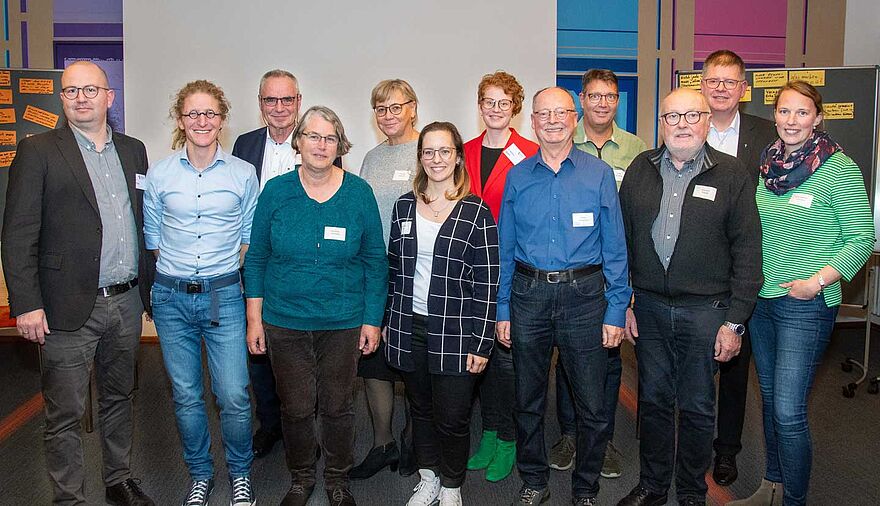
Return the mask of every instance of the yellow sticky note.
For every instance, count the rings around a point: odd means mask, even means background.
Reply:
[[[679,87],[684,88],[695,89],[699,90],[701,86],[702,76],[700,73],[694,73],[690,74],[679,74]]]
[[[825,72],[824,68],[819,70],[793,70],[789,72],[789,80],[802,80],[814,86],[825,86]]]
[[[753,81],[753,86],[757,88],[780,87],[784,85],[788,82],[788,71],[783,70],[781,71],[768,71],[754,72],[752,77]]]
[[[823,104],[824,113],[823,115],[825,120],[854,119],[854,102],[848,102],[846,103],[827,103]]]
[[[23,94],[54,94],[54,81],[51,79],[19,79],[19,92]]]
[[[51,129],[55,127],[58,121],[59,116],[55,114],[27,104],[24,114],[22,116],[23,119],[40,125]]]
[[[14,130],[0,130],[0,145],[10,145],[15,146],[17,142],[17,132]]]
[[[15,114],[15,110],[11,108],[5,109],[0,109],[0,124],[10,124],[16,122]]]
[[[780,92],[780,88],[765,88],[764,91],[764,98],[763,103],[766,105],[770,105],[775,103],[776,98]]]
[[[4,151],[0,152],[0,168],[6,168],[10,167],[13,160],[15,157],[16,153],[15,149],[11,151]]]
[[[752,88],[751,86],[747,86],[745,92],[743,96],[740,100],[740,102],[751,102],[752,98]]]
[[[0,71],[0,86],[10,86],[11,76],[11,75],[10,71]]]

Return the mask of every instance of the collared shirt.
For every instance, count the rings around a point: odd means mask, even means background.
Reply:
[[[628,285],[627,255],[623,223],[613,173],[608,164],[573,147],[557,173],[544,163],[541,151],[513,167],[507,177],[499,220],[501,272],[498,299],[497,320],[510,320],[510,291],[516,262],[521,262],[542,270],[564,270],[590,265],[601,265],[606,279],[605,299],[609,302],[603,322],[620,327],[624,326],[626,308],[630,300],[631,290]]]
[[[112,130],[107,125],[107,141],[101,150],[78,129],[71,124],[71,128],[82,155],[94,190],[102,225],[102,237],[98,288],[127,282],[137,276],[138,260],[138,246],[137,231],[127,184],[121,162],[112,139]]]
[[[618,127],[616,122],[612,122],[612,136],[602,147],[598,146],[588,139],[582,122],[578,123],[573,139],[577,148],[601,159],[610,165],[614,171],[616,183],[618,189],[623,178],[625,171],[635,157],[647,149],[646,144],[638,137]]]
[[[686,162],[680,170],[675,167],[670,158],[668,150],[664,150],[660,165],[660,172],[663,183],[663,191],[659,212],[652,225],[652,237],[657,255],[664,267],[668,269],[680,231],[682,205],[691,181],[699,173],[705,153],[705,149],[701,148],[694,158]]]
[[[218,145],[214,160],[202,171],[195,170],[188,159],[185,147],[155,164],[147,173],[144,203],[144,235],[147,249],[160,251],[157,267],[158,272],[172,277],[186,279],[205,278],[237,271],[240,264],[240,246],[249,243],[253,217],[259,191],[254,165],[226,153]]]
[[[292,132],[282,144],[275,142],[267,130],[266,137],[266,142],[261,171],[260,190],[264,188],[267,181],[273,178],[286,173],[294,169],[297,165],[301,164],[300,156],[294,150],[292,146]]]
[[[738,149],[738,142],[740,131],[740,113],[737,111],[732,122],[727,129],[720,131],[711,123],[707,139],[708,144],[713,148],[732,156],[736,157]]]

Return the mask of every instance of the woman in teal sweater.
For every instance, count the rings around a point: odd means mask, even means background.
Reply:
[[[282,406],[282,427],[287,462],[293,483],[282,505],[306,505],[315,485],[316,440],[315,406],[320,414],[321,447],[325,457],[324,484],[332,504],[355,505],[349,489],[348,471],[353,462],[353,390],[358,357],[377,351],[386,298],[388,265],[381,221],[373,192],[365,181],[332,164],[337,157],[346,154],[351,145],[335,112],[319,105],[306,111],[292,135],[303,164],[296,170],[267,182],[258,202],[245,264],[245,295],[247,299],[247,343],[251,354],[269,353]]]
[[[763,271],[765,279],[749,326],[763,402],[763,420],[766,449],[766,470],[760,489],[748,499],[728,503],[738,505],[806,505],[812,457],[811,440],[806,413],[807,399],[818,366],[829,341],[841,299],[840,278],[850,280],[867,261],[874,245],[874,227],[863,177],[858,167],[820,127],[822,120],[822,98],[814,87],[802,81],[793,81],[782,87],[775,104],[775,118],[779,139],[764,151],[756,199],[762,225]]]

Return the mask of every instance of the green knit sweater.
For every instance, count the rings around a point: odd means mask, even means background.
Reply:
[[[760,180],[757,191],[756,200],[762,224],[763,270],[765,282],[758,296],[768,298],[784,296],[789,292],[778,284],[798,279],[807,279],[827,264],[837,270],[845,280],[851,280],[866,262],[874,246],[874,225],[862,175],[857,165],[845,154],[838,152],[833,155],[802,184],[782,195],[776,195],[767,189]],[[829,307],[841,304],[841,285],[837,282],[827,286],[824,291],[825,302]]]

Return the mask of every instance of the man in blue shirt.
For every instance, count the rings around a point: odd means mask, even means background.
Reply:
[[[166,369],[172,385],[177,423],[192,484],[184,504],[188,506],[206,505],[214,484],[214,474],[203,394],[201,344],[204,337],[213,390],[220,408],[221,427],[231,485],[231,506],[252,506],[255,502],[250,480],[250,470],[253,459],[246,342],[246,320],[239,273],[240,260],[250,241],[251,226],[259,189],[254,166],[223,151],[217,140],[230,106],[221,89],[209,81],[193,81],[179,91],[175,103],[177,125],[172,146],[181,149],[150,168],[147,177],[144,207],[145,246],[157,255],[157,273],[151,296],[153,315],[161,345]]]
[[[538,91],[533,100],[532,126],[540,143],[539,153],[515,166],[508,175],[499,220],[501,271],[498,297],[497,330],[499,342],[512,347],[516,378],[517,467],[524,483],[514,504],[534,505],[549,501],[548,479],[549,469],[544,446],[544,419],[548,376],[554,345],[557,349],[573,388],[577,418],[577,457],[572,479],[574,505],[595,505],[599,478],[606,442],[602,435],[608,420],[603,406],[607,367],[607,349],[620,346],[631,291],[627,283],[627,256],[623,225],[612,168],[604,162],[573,147],[572,139],[577,120],[573,99],[565,89],[554,87]]]

